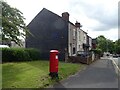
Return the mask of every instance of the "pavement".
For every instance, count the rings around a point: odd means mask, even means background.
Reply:
[[[120,63],[118,58],[109,58],[111,59],[113,63],[117,74],[119,75],[120,71]]]
[[[104,58],[112,60],[112,62],[114,66],[115,70],[118,75],[120,74],[120,57],[116,58],[111,56],[107,57],[102,57],[103,60],[103,58],[106,59]]]
[[[51,88],[55,89],[57,88],[61,88],[66,90],[67,88],[101,88],[103,90],[102,88],[108,88],[104,90],[119,90],[118,88],[119,84],[118,86],[119,82],[118,84],[119,79],[118,81],[119,76],[116,73],[115,68],[113,64],[112,60],[108,59],[103,59],[105,58],[98,60],[87,66],[86,69],[83,70],[77,73],[76,74],[69,77],[65,80],[59,82],[50,87]],[[84,89],[80,89],[82,90]]]

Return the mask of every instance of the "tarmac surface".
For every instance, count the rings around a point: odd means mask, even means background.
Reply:
[[[62,90],[65,90],[69,88],[89,88],[91,90],[90,88],[96,88],[95,90],[99,90],[99,89],[97,88],[101,88],[101,89],[100,90],[103,90],[102,88],[106,88],[108,89],[105,89],[106,90],[119,90],[118,88],[119,84],[118,86],[119,82],[118,84],[119,80],[117,79],[119,79],[119,75],[116,74],[114,66],[111,60],[107,59],[101,59],[99,60],[98,60],[87,66],[86,69],[83,70],[79,72],[74,75],[71,76],[65,80],[59,82],[53,85],[51,88],[62,88]],[[80,89],[82,90],[84,89]]]

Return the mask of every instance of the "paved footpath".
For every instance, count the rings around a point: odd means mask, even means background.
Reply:
[[[109,88],[109,89],[112,90],[114,89],[110,89],[111,88],[118,88],[119,84],[118,86],[118,76],[115,71],[113,64],[111,60],[103,59],[99,59],[101,60],[98,60],[92,63],[91,65],[87,66],[87,68],[86,69],[79,72],[74,75],[71,76],[65,80],[62,81],[57,83],[58,84],[53,85],[52,88]]]

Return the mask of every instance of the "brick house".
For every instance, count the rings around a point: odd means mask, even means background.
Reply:
[[[41,58],[45,59],[49,59],[49,51],[53,49],[55,49],[59,50],[59,58],[60,60],[64,60],[66,55],[69,56],[75,56],[77,52],[77,51],[84,50],[86,49],[88,44],[87,41],[87,33],[85,32],[81,29],[79,28],[81,27],[80,23],[76,22],[74,25],[73,23],[69,21],[69,16],[70,16],[68,12],[66,12],[62,13],[62,16],[60,16],[44,8],[36,15],[36,17],[28,24],[28,28],[32,34],[32,35],[26,38],[26,48],[35,48],[39,50],[40,50],[41,54]]]

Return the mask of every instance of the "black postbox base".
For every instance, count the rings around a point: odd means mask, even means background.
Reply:
[[[58,72],[50,72],[49,75],[50,75],[53,80],[54,78],[59,79],[58,74]]]

